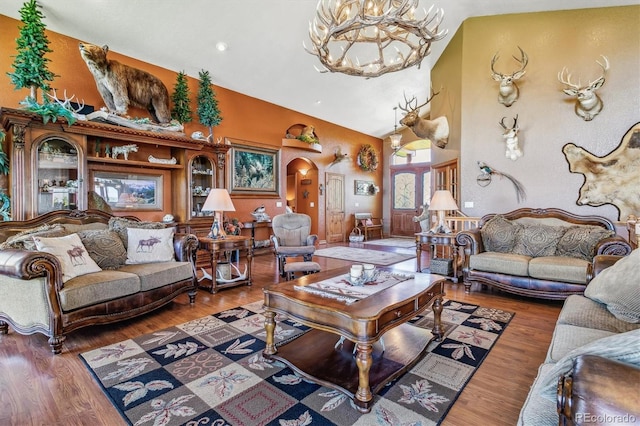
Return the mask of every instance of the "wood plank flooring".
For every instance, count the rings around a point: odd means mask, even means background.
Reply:
[[[51,354],[46,337],[40,335],[24,336],[14,333],[10,326],[8,335],[0,335],[0,425],[115,425],[126,424],[101,390],[78,356],[82,352],[262,299],[262,286],[280,281],[274,256],[268,252],[255,256],[253,270],[254,285],[224,289],[213,295],[200,289],[195,306],[189,306],[187,295],[182,295],[169,305],[139,318],[105,326],[97,326],[79,330],[68,335],[60,355]],[[468,425],[472,424],[515,425],[521,407],[546,353],[562,302],[522,298],[480,288],[473,288],[471,294],[465,294],[463,285],[449,282],[446,286],[447,298],[459,301],[516,312],[515,317],[447,415],[443,425]],[[347,261],[315,256],[314,260],[327,270],[351,264]],[[416,263],[415,258],[393,265],[394,269],[415,271]],[[358,247],[395,252],[396,248],[358,243]],[[423,265],[428,265],[428,253],[423,252]]]

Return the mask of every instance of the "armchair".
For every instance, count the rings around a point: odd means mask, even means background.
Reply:
[[[315,252],[315,245],[318,237],[314,234],[310,234],[311,230],[311,217],[305,214],[293,213],[287,213],[274,216],[272,220],[272,228],[273,234],[271,238],[278,263],[279,275],[284,276],[284,267],[287,257],[303,257],[304,261],[311,261],[313,253]]]

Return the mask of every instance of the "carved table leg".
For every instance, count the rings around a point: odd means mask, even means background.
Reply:
[[[358,389],[355,395],[355,403],[359,411],[366,413],[370,412],[370,407],[373,397],[370,387],[369,380],[369,374],[372,363],[372,345],[358,343],[357,346],[356,362],[359,373],[359,380]]]
[[[433,307],[432,307],[434,315],[434,326],[431,333],[435,336],[435,341],[441,341],[444,335],[444,330],[442,325],[441,316],[443,308],[442,303],[442,296],[441,294],[436,297],[433,303]]]
[[[53,336],[48,339],[48,342],[51,348],[52,353],[55,354],[60,354],[62,351],[62,345],[65,339],[65,336]]]
[[[0,321],[0,334],[8,334],[8,323],[4,321]]]
[[[268,356],[273,355],[277,352],[274,342],[274,333],[276,325],[275,320],[275,312],[267,310],[264,313],[265,319],[266,345],[263,354]]]

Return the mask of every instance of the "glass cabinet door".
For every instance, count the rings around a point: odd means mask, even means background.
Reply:
[[[78,172],[79,168],[78,153],[76,147],[63,139],[51,138],[43,141],[38,145],[36,163],[38,192],[37,205],[37,213],[41,214],[55,210],[74,210],[78,208],[78,193],[79,179]]]
[[[191,162],[191,183],[190,187],[191,193],[190,199],[191,203],[190,209],[191,213],[191,218],[208,216],[212,216],[214,212],[202,212],[202,208],[207,197],[211,189],[215,187],[215,174],[212,160],[208,156],[200,155],[193,158]]]

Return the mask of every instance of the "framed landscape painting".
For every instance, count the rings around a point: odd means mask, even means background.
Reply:
[[[275,149],[245,145],[238,145],[231,140],[229,176],[229,183],[228,187],[231,195],[253,195],[263,197],[268,196],[279,197],[279,151]]]

